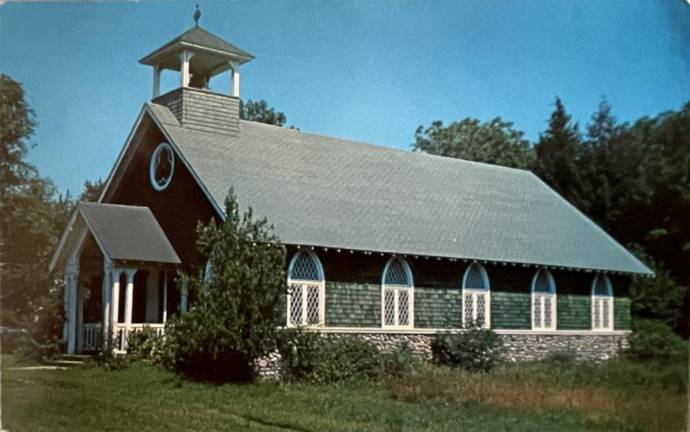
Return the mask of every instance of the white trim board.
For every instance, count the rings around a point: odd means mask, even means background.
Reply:
[[[307,329],[322,333],[357,334],[386,334],[429,335],[446,332],[455,333],[462,333],[468,331],[464,329],[423,328],[405,329],[394,329],[370,327],[324,327],[320,328],[309,328]],[[588,330],[540,330],[518,329],[494,329],[493,331],[500,335],[534,335],[557,336],[622,336],[630,334],[631,330],[596,331]]]

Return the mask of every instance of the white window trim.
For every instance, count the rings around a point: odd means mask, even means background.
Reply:
[[[545,330],[557,330],[557,289],[554,278],[548,269],[542,267],[536,271],[533,277],[531,287],[531,293],[530,314],[532,326],[532,330],[544,331]],[[541,303],[541,317],[540,324],[544,323],[544,296],[550,296],[552,300],[551,303],[551,325],[549,326],[535,325],[534,316],[534,304],[536,296],[542,296]],[[551,293],[537,292],[535,294],[535,285],[540,272],[545,272],[548,279],[551,290]]]
[[[466,294],[473,294],[473,321],[476,322],[477,316],[477,295],[480,294],[486,295],[485,306],[485,323],[480,327],[487,329],[491,327],[491,292],[490,283],[487,272],[484,266],[476,262],[474,262],[466,268],[462,281],[462,290],[461,294],[462,298],[462,327],[465,327],[465,298]],[[466,288],[466,284],[469,273],[473,266],[477,266],[484,281],[485,289],[480,289]]]
[[[149,176],[150,182],[153,188],[157,191],[162,191],[166,189],[170,184],[174,175],[175,161],[175,153],[172,148],[170,144],[166,142],[161,142],[155,149],[151,155],[149,162]],[[172,157],[171,160],[170,175],[166,181],[163,185],[159,185],[155,177],[156,174],[154,164],[153,165],[154,158],[166,148],[170,153]]]
[[[286,323],[287,327],[325,327],[325,274],[320,259],[313,251],[301,250],[295,253],[288,268],[288,279],[287,281],[288,287],[286,307]],[[318,281],[310,280],[293,279],[290,277],[294,266],[300,254],[307,254],[316,264],[319,279]],[[319,290],[319,318],[318,323],[307,324],[307,295],[309,286],[318,286]],[[298,285],[302,292],[302,302],[301,323],[296,324],[291,321],[291,293],[293,285]]]
[[[609,332],[613,330],[614,326],[614,298],[612,285],[609,276],[599,273],[593,279],[591,289],[591,324],[592,322],[591,330],[597,332]],[[596,299],[609,299],[608,310],[609,322],[607,327],[602,327],[604,326],[597,327],[595,321],[595,310],[598,306]],[[604,278],[607,290],[607,295],[599,295],[595,293],[596,285],[600,277]],[[599,312],[602,317],[603,315],[603,307]]]
[[[381,280],[381,327],[387,329],[410,329],[414,328],[414,283],[411,270],[406,260],[402,257],[392,256],[388,261],[384,267]],[[391,284],[387,285],[385,281],[389,267],[396,259],[400,260],[409,282],[409,286]],[[399,302],[399,294],[401,290],[408,290],[408,317],[409,325],[399,325],[399,316],[398,312]],[[389,326],[385,322],[385,291],[391,289],[394,293],[394,320],[395,324]]]

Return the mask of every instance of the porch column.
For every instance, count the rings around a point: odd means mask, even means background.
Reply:
[[[127,283],[126,287],[125,308],[125,320],[126,332],[128,336],[132,321],[133,294],[134,276],[138,269],[126,269]]]
[[[180,55],[180,65],[181,69],[180,71],[181,83],[180,87],[188,87],[190,79],[190,69],[189,64],[190,60],[193,55],[192,51],[184,50]]]
[[[102,286],[102,317],[101,321],[102,325],[102,348],[107,348],[111,319],[111,295],[110,291],[112,286],[111,279],[111,273],[109,263],[104,263]]]
[[[75,354],[77,347],[77,300],[78,280],[79,268],[77,259],[74,256],[67,265],[64,272],[66,297],[68,299],[67,314],[67,348],[68,354]]]
[[[152,95],[154,99],[160,95],[160,84],[161,70],[159,65],[155,65],[153,68],[153,88]]]
[[[182,284],[180,291],[180,312],[182,313],[186,313],[188,309],[188,296],[186,284]]]
[[[117,337],[117,326],[119,314],[119,303],[120,281],[120,277],[122,270],[117,268],[115,269],[111,269],[110,274],[110,279],[112,284],[111,295],[111,308],[109,316],[111,326],[112,337],[115,341]]]
[[[239,99],[240,93],[240,82],[239,65],[233,62],[229,62],[230,66],[231,90],[231,96],[238,97]]]
[[[83,342],[83,317],[84,295],[85,294],[80,285],[79,274],[75,278],[75,289],[77,296],[77,314],[76,312],[77,317],[76,348],[77,352],[81,354]]]
[[[167,272],[167,270],[163,270],[163,299],[162,316],[162,320],[163,324],[165,324],[167,320],[168,295]]]

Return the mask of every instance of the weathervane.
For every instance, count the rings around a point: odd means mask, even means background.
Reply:
[[[196,8],[193,18],[195,22],[195,26],[198,27],[199,27],[199,20],[201,16],[201,12],[198,4],[196,4]]]

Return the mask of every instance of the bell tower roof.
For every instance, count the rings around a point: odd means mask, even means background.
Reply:
[[[209,32],[200,27],[193,27],[151,53],[142,58],[138,63],[156,67],[160,69],[179,70],[180,64],[180,54],[184,51],[189,51],[194,54],[195,60],[191,65],[190,73],[211,76],[228,69],[231,63],[238,65],[246,63],[252,60],[255,56]]]

